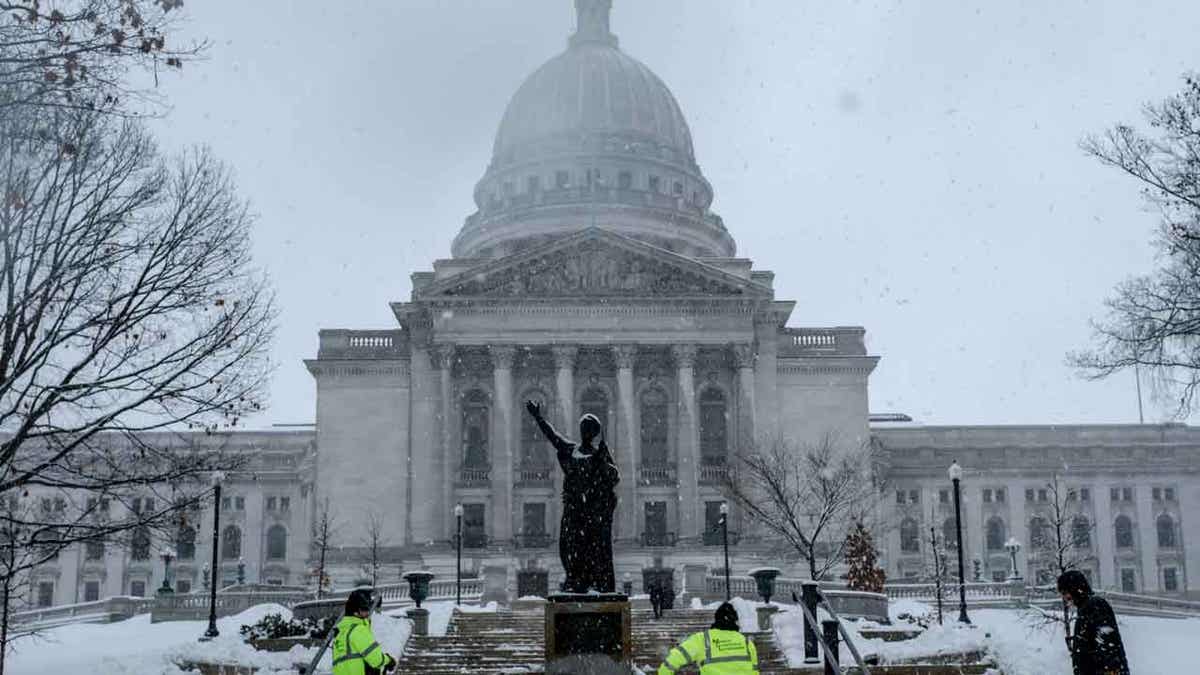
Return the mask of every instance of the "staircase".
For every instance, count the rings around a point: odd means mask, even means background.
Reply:
[[[459,675],[466,673],[489,675],[542,672],[544,653],[544,613],[540,608],[490,613],[456,613],[446,637],[411,637],[396,672],[424,675]],[[631,614],[634,663],[647,673],[655,673],[667,651],[689,634],[710,627],[712,620],[712,611],[687,609],[667,610],[661,620],[655,620],[650,610],[634,609]],[[824,671],[818,668],[788,669],[784,655],[777,648],[771,633],[750,634],[758,651],[761,675],[813,675]],[[986,664],[964,666],[942,665],[897,665],[872,668],[872,673],[878,675],[976,675],[988,671]],[[685,669],[681,673],[696,673]]]
[[[446,637],[411,637],[401,660],[399,672],[433,675],[540,672],[543,666],[544,650],[544,615],[541,609],[488,613],[456,613]],[[650,610],[634,609],[632,613],[633,656],[636,664],[648,672],[655,672],[667,651],[689,634],[710,627],[713,613],[708,610],[669,610],[656,622]],[[768,634],[754,634],[753,638],[759,653],[761,673],[786,673],[786,661]]]

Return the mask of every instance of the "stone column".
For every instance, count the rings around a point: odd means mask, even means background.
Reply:
[[[984,581],[991,581],[987,567],[988,555],[984,541],[985,527],[983,520],[981,473],[972,470],[963,488],[962,507],[964,546],[968,579],[973,580],[974,560],[979,560]]]
[[[1095,545],[1099,576],[1097,583],[1098,588],[1119,588],[1119,580],[1115,565],[1115,539],[1110,491],[1111,484],[1099,482],[1092,485],[1092,498],[1095,510],[1095,525],[1093,531],[1093,538]]]
[[[677,368],[678,394],[678,427],[676,437],[679,491],[679,538],[698,536],[698,507],[699,455],[694,376],[694,368],[697,352],[697,345],[674,345],[671,351]]]
[[[737,445],[734,452],[747,452],[753,449],[756,439],[755,423],[756,413],[755,409],[756,401],[755,390],[756,384],[754,368],[755,364],[755,355],[753,345],[748,343],[733,345],[732,350],[735,365],[738,375],[739,400],[738,407],[738,428]]]
[[[1139,558],[1139,566],[1141,570],[1141,592],[1153,593],[1159,591],[1159,574],[1156,554],[1157,550],[1157,530],[1154,512],[1151,487],[1147,483],[1135,488],[1137,525],[1136,529]]]
[[[440,460],[441,502],[439,506],[441,512],[442,538],[450,539],[455,531],[456,523],[453,513],[454,493],[454,484],[461,462],[461,452],[452,445],[452,431],[454,403],[453,398],[453,366],[456,353],[455,344],[441,344],[434,348],[434,366],[439,369],[441,405],[440,416]]]
[[[547,416],[556,422],[560,433],[571,435],[577,433],[571,429],[575,425],[574,394],[574,370],[579,347],[572,345],[559,345],[552,348],[556,371],[555,381],[556,385],[556,396],[558,407],[557,414],[553,415],[546,411]],[[556,536],[561,518],[561,497],[553,500],[548,518],[551,522],[547,524],[547,529]],[[554,494],[558,496],[562,495],[562,474],[552,453],[551,457]]]
[[[619,531],[622,539],[631,539],[637,537],[637,501],[636,496],[637,470],[640,465],[640,454],[638,450],[638,440],[634,425],[635,396],[633,367],[637,352],[636,345],[616,345],[613,350],[617,366],[618,403],[618,444],[615,457],[621,476],[619,491]]]
[[[755,383],[756,423],[755,433],[773,439],[780,434],[778,415],[779,406],[777,385],[778,377],[777,364],[778,342],[778,326],[773,316],[755,317],[755,332],[758,354],[754,366]]]
[[[516,350],[513,346],[495,346],[490,349],[493,364],[494,388],[493,413],[495,417],[495,437],[493,441],[493,466],[492,485],[494,514],[492,538],[499,543],[509,544],[513,537],[513,446],[514,412],[512,368]]]

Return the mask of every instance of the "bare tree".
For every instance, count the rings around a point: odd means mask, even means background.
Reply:
[[[130,85],[131,76],[147,74],[156,85],[160,71],[179,69],[187,59],[200,55],[206,44],[167,44],[181,14],[182,0],[59,0],[53,3],[42,0],[0,0],[0,112],[14,106],[29,105],[39,108],[70,108],[126,113],[139,113],[132,101],[141,101],[160,106],[150,86]]]
[[[1107,301],[1107,317],[1092,323],[1097,343],[1093,349],[1072,354],[1067,358],[1089,378],[1098,379],[1132,369],[1147,373],[1160,393],[1174,396],[1177,416],[1191,410],[1200,379],[1200,130],[1200,79],[1187,76],[1183,91],[1157,104],[1145,105],[1144,116],[1152,131],[1150,135],[1122,123],[1103,134],[1086,138],[1081,146],[1088,154],[1136,179],[1147,202],[1158,210],[1162,222],[1155,243],[1160,264],[1154,272],[1122,282]]]
[[[313,522],[311,541],[311,556],[315,561],[312,573],[316,587],[315,596],[318,601],[326,591],[330,590],[330,580],[327,570],[326,562],[329,551],[334,545],[336,525],[330,510],[330,503],[327,497],[321,504],[320,509]]]
[[[217,443],[162,430],[218,432],[261,408],[269,372],[267,357],[276,314],[268,284],[250,261],[250,215],[236,195],[228,171],[203,150],[171,162],[162,157],[139,123],[93,112],[68,110],[42,114],[25,108],[0,115],[0,401],[0,499],[48,500],[65,508],[0,511],[0,519],[18,547],[37,543],[36,552],[5,572],[11,579],[76,543],[118,540],[121,536],[167,526],[172,516],[207,495],[206,480],[211,471],[236,469],[241,461]],[[131,508],[150,493],[160,497]],[[111,513],[104,510],[109,503],[126,507]]]
[[[781,539],[806,562],[812,579],[819,580],[842,561],[846,548],[846,533],[854,522],[871,522],[875,513],[875,502],[881,488],[877,476],[874,449],[869,445],[847,449],[839,447],[833,436],[827,435],[818,442],[796,448],[782,439],[764,443],[753,451],[739,454],[725,481],[725,491],[750,519]]]
[[[946,548],[944,539],[939,539],[936,525],[937,517],[936,510],[931,508],[929,535],[929,556],[926,567],[926,575],[934,584],[934,597],[936,605],[937,619],[939,625],[943,624],[945,602],[951,591],[949,583],[950,579],[950,573]]]
[[[367,514],[362,551],[362,572],[369,577],[371,588],[376,587],[382,566],[384,549],[387,545],[383,521],[379,513],[373,510]]]
[[[1029,560],[1035,565],[1035,573],[1042,576],[1038,583],[1052,583],[1050,577],[1056,578],[1066,571],[1082,569],[1095,559],[1092,553],[1092,541],[1095,524],[1083,511],[1081,498],[1077,489],[1068,487],[1056,472],[1043,488],[1048,499],[1043,503],[1040,498],[1035,503],[1044,504],[1031,519]],[[1061,621],[1069,634],[1070,607],[1064,602],[1062,608]]]

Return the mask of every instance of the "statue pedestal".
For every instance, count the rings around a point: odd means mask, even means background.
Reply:
[[[602,594],[572,594],[561,593],[550,595],[545,607],[545,658],[547,675],[586,672],[591,673],[628,672],[628,665],[631,661],[631,612],[628,597],[620,593]]]

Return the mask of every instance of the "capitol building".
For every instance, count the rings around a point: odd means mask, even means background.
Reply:
[[[322,329],[315,355],[304,362],[316,389],[315,427],[223,434],[221,442],[246,453],[252,463],[224,485],[219,578],[273,584],[311,584],[312,523],[327,509],[336,526],[329,555],[337,585],[359,581],[371,520],[378,520],[388,582],[409,569],[427,569],[454,578],[456,506],[462,504],[464,567],[469,574],[504,567],[512,598],[562,580],[557,550],[561,471],[522,403],[541,400],[551,423],[571,436],[582,413],[599,416],[621,473],[614,527],[616,572],[640,585],[643,569],[660,565],[680,573],[684,565],[723,566],[718,527],[724,479],[738,452],[775,437],[800,446],[833,437],[848,447],[873,445],[887,481],[876,536],[888,580],[921,578],[929,568],[929,531],[953,533],[954,509],[946,467],[956,460],[963,466],[963,547],[970,576],[1001,580],[1012,572],[1007,540],[1022,542],[1018,571],[1032,579],[1043,579],[1047,562],[1030,553],[1031,543],[1046,526],[1057,480],[1073,505],[1076,548],[1092,581],[1103,588],[1200,598],[1200,430],[1182,425],[926,426],[870,414],[869,379],[881,356],[866,351],[863,326],[807,326],[792,300],[776,297],[773,273],[738,255],[734,224],[710,210],[715,191],[700,168],[684,112],[662,79],[621,48],[610,27],[611,0],[576,0],[579,22],[565,49],[531,74],[513,96],[499,124],[491,160],[473,191],[473,211],[451,244],[451,256],[412,274],[411,296],[391,303],[396,326],[389,330]],[[33,574],[32,605],[70,604],[112,595],[149,594],[162,579],[162,563],[143,550],[67,550]],[[734,509],[730,515],[733,574],[771,563],[799,576],[806,567]],[[180,531],[179,560],[170,567],[178,591],[199,590],[210,551],[212,509],[203,509]]]

